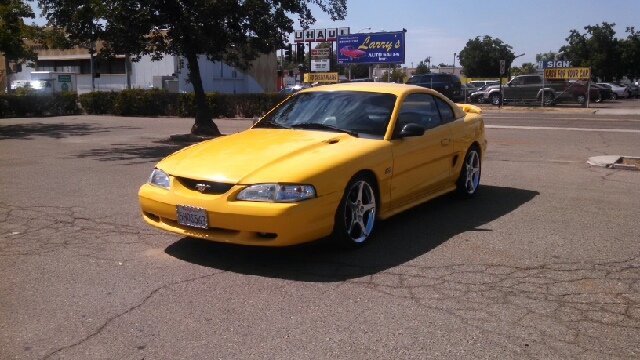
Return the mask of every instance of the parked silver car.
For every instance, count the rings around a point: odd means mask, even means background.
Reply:
[[[614,83],[607,82],[603,82],[601,83],[597,83],[597,85],[605,86],[610,88],[613,92],[612,96],[612,100],[617,100],[617,98],[626,98],[629,96],[628,91],[625,87],[620,86]]]

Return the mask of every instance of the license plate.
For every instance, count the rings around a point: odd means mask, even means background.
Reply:
[[[196,207],[185,205],[176,205],[177,217],[178,223],[183,225],[201,228],[208,228],[207,214],[205,208]]]

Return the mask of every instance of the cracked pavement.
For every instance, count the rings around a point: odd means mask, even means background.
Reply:
[[[589,156],[621,153],[640,154],[638,133],[582,132],[488,129],[489,148],[483,167],[482,188],[475,200],[460,201],[446,195],[379,223],[373,243],[356,251],[339,250],[324,241],[283,249],[248,248],[179,237],[148,227],[141,219],[135,193],[157,160],[183,146],[164,141],[168,135],[189,128],[190,119],[82,116],[38,119],[0,119],[0,348],[0,359],[313,358],[491,358],[546,359],[552,358],[621,359],[640,358],[640,229],[638,225],[639,173],[587,166]],[[544,124],[569,122],[549,115]],[[500,124],[500,120],[487,116],[487,123]],[[640,128],[621,119],[624,127]],[[615,127],[617,122],[607,119],[607,126]],[[229,124],[231,131],[237,131],[237,123]]]

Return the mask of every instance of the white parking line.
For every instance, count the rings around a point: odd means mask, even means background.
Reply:
[[[574,131],[597,132],[607,132],[630,133],[640,133],[640,130],[634,129],[599,129],[577,128],[555,127],[544,127],[522,126],[514,126],[492,125],[485,125],[486,128],[491,129],[503,129],[526,130],[563,130]]]

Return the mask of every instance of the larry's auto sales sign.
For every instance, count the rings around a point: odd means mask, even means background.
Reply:
[[[405,62],[405,49],[404,32],[386,32],[382,33],[356,34],[340,36],[337,37],[337,64],[385,64],[389,63],[402,64]]]

